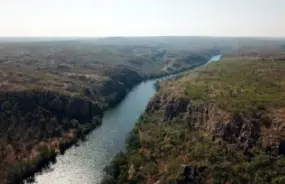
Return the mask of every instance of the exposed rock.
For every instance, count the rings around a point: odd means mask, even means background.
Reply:
[[[285,140],[280,140],[278,148],[278,153],[281,154],[285,155]]]
[[[278,154],[285,154],[285,124],[282,119],[272,119],[268,118],[264,110],[257,110],[245,113],[235,113],[232,115],[220,109],[212,104],[207,104],[193,105],[191,100],[183,98],[178,98],[160,95],[157,95],[151,100],[146,109],[146,113],[153,113],[160,109],[164,111],[164,121],[170,121],[181,113],[187,113],[187,116],[189,127],[199,127],[209,131],[213,134],[213,141],[219,140],[223,140],[228,142],[237,144],[241,149],[247,150],[255,145],[260,141],[262,147],[268,151]],[[253,155],[247,151],[244,154],[248,161]]]
[[[278,154],[285,154],[285,125],[283,121],[281,120],[273,119],[268,128],[263,128],[261,132],[261,143],[263,147],[264,148],[269,151]]]
[[[172,99],[168,104],[167,102],[166,107],[164,113],[164,121],[172,120],[174,117],[178,116],[179,113],[186,112],[187,110],[188,105],[190,101],[187,99],[181,98],[177,98],[179,99]]]
[[[0,99],[9,99],[14,102],[17,102],[18,108],[26,112],[33,111],[31,110],[35,109],[40,106],[52,112],[57,113],[61,113],[71,117],[81,118],[86,117],[92,118],[93,115],[102,115],[102,109],[94,102],[88,99],[78,97],[76,98],[50,92],[31,92],[27,91],[25,92],[12,92],[4,93],[0,94]],[[0,100],[1,104],[4,103]]]
[[[221,124],[222,126],[223,127],[218,129],[222,132],[217,132],[216,136],[220,136],[225,140],[231,143],[238,143],[244,146],[245,147],[251,147],[253,143],[252,142],[252,141],[256,141],[259,135],[260,129],[259,123],[255,120],[251,120],[247,118],[246,118],[241,114],[235,114],[229,122],[225,124]]]
[[[248,150],[250,149],[245,148],[244,152],[243,153],[245,158],[246,159],[244,160],[251,161],[254,156],[255,155]]]
[[[146,110],[147,113],[155,112],[157,110],[161,108],[161,100],[157,95],[155,98],[148,103]]]
[[[212,108],[213,110],[213,106],[209,104],[201,104],[197,106],[193,106],[192,102],[190,101],[187,108],[188,110],[189,120],[189,124],[192,126],[198,126],[203,127],[207,129],[212,130],[214,126],[213,123],[214,122],[209,121],[210,119],[210,113]]]
[[[128,171],[128,178],[129,180],[132,179],[134,172],[135,174],[135,169],[133,164],[131,164]]]
[[[89,100],[81,99],[71,99],[67,101],[66,105],[64,111],[65,109],[66,114],[76,116],[91,116],[90,110],[92,107],[91,102]]]
[[[181,167],[177,175],[177,181],[176,179],[177,184],[195,184],[200,183],[199,179],[199,175],[201,175],[207,168],[206,166],[188,165],[181,165]]]
[[[109,74],[110,79],[106,81],[105,82],[100,92],[106,99],[105,100],[109,106],[113,106],[113,105],[118,103],[127,93],[134,85],[138,83],[144,79],[142,75],[141,75],[136,71],[132,69],[121,67],[123,68],[116,68],[111,72]]]

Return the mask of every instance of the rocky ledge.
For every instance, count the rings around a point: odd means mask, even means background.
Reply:
[[[164,81],[158,84],[159,91],[147,106],[146,111],[139,120],[128,141],[127,153],[117,155],[107,168],[107,173],[103,184],[116,183],[120,184],[131,183],[140,183],[157,184],[171,183],[175,184],[184,183],[272,183],[277,184],[285,182],[285,151],[284,144],[285,140],[284,93],[284,62],[260,61],[222,61],[218,63],[214,63],[181,77]]]
[[[0,127],[1,151],[0,155],[1,159],[0,165],[3,170],[0,175],[0,181],[7,183],[19,182],[35,173],[55,159],[56,154],[62,153],[79,139],[84,137],[87,133],[101,124],[101,120],[104,110],[117,104],[128,92],[132,87],[148,77],[135,69],[127,66],[122,65],[106,71],[107,79],[98,84],[92,83],[88,83],[88,77],[84,77],[80,76],[80,80],[83,80],[82,89],[77,86],[72,86],[64,91],[59,92],[43,90],[8,91],[0,93],[0,114],[1,122]],[[205,56],[200,55],[188,57],[187,62],[191,68],[201,65],[208,61],[210,57],[208,51]],[[162,75],[178,72],[184,70],[184,68],[180,70],[169,71]]]

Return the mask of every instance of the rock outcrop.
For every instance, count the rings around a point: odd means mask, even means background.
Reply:
[[[188,165],[181,165],[181,167],[176,177],[177,178],[175,182],[174,180],[173,183],[178,184],[197,184],[201,183],[201,178],[200,178],[202,174],[207,168],[207,166]]]
[[[5,183],[18,183],[23,179],[33,175],[34,172],[39,171],[51,161],[54,160],[57,153],[63,153],[66,149],[74,144],[78,139],[82,138],[89,132],[100,124],[103,113],[103,109],[95,102],[90,99],[81,97],[75,97],[52,92],[34,91],[24,91],[20,92],[6,92],[0,93],[0,138],[1,142],[0,147],[0,166],[5,165],[9,170],[3,174],[11,178],[0,178],[0,181],[9,180]]]
[[[110,79],[106,81],[103,85],[102,89],[100,90],[100,94],[105,97],[105,102],[110,106],[108,107],[113,106],[119,102],[127,93],[132,87],[140,82],[144,79],[143,75],[138,73],[138,72],[133,69],[130,69],[126,67],[121,67],[123,68],[117,68],[112,71],[108,74]]]
[[[220,139],[230,143],[234,143],[240,146],[241,149],[247,150],[258,143],[261,143],[262,149],[277,153],[278,154],[285,154],[285,126],[283,121],[269,118],[265,111],[261,110],[256,110],[247,112],[230,114],[222,110],[213,104],[207,104],[193,105],[190,99],[179,97],[167,98],[156,95],[151,101],[146,108],[146,113],[150,113],[150,114],[159,110],[163,110],[164,121],[171,121],[181,114],[185,115],[189,126],[195,128],[201,128],[207,130],[212,133],[213,140]]]
[[[19,109],[25,112],[30,112],[37,108],[37,107],[41,107],[53,113],[65,115],[69,117],[73,117],[77,119],[92,119],[93,115],[97,115],[102,116],[103,109],[95,102],[91,100],[80,97],[72,97],[51,92],[44,92],[28,91],[23,92],[8,92],[0,94],[0,103],[3,104],[11,102],[12,103],[14,102]]]

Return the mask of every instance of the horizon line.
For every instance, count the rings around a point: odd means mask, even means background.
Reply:
[[[93,36],[87,35],[89,36],[79,35],[68,36],[60,35],[50,36],[46,35],[38,36],[1,36],[0,34],[0,38],[132,38],[143,37],[141,38],[148,37],[207,37],[230,38],[285,38],[285,34],[284,36],[225,36],[219,35],[215,36],[207,35],[142,35],[129,36],[121,35],[102,36]]]

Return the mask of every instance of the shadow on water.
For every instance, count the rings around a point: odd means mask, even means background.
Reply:
[[[44,170],[43,172],[36,175],[33,183],[48,184],[76,184],[80,183],[85,184],[98,183],[102,180],[104,168],[116,154],[125,149],[125,141],[129,133],[133,128],[136,121],[144,111],[149,101],[156,92],[155,85],[156,81],[174,77],[180,75],[178,74],[142,82],[132,89],[119,105],[105,112],[102,125],[93,131],[86,137],[86,141],[79,142],[79,146],[74,146],[67,150],[64,155],[59,155],[55,164],[50,165],[49,169]],[[213,61],[219,61],[222,55],[218,56],[214,56],[207,64]]]

